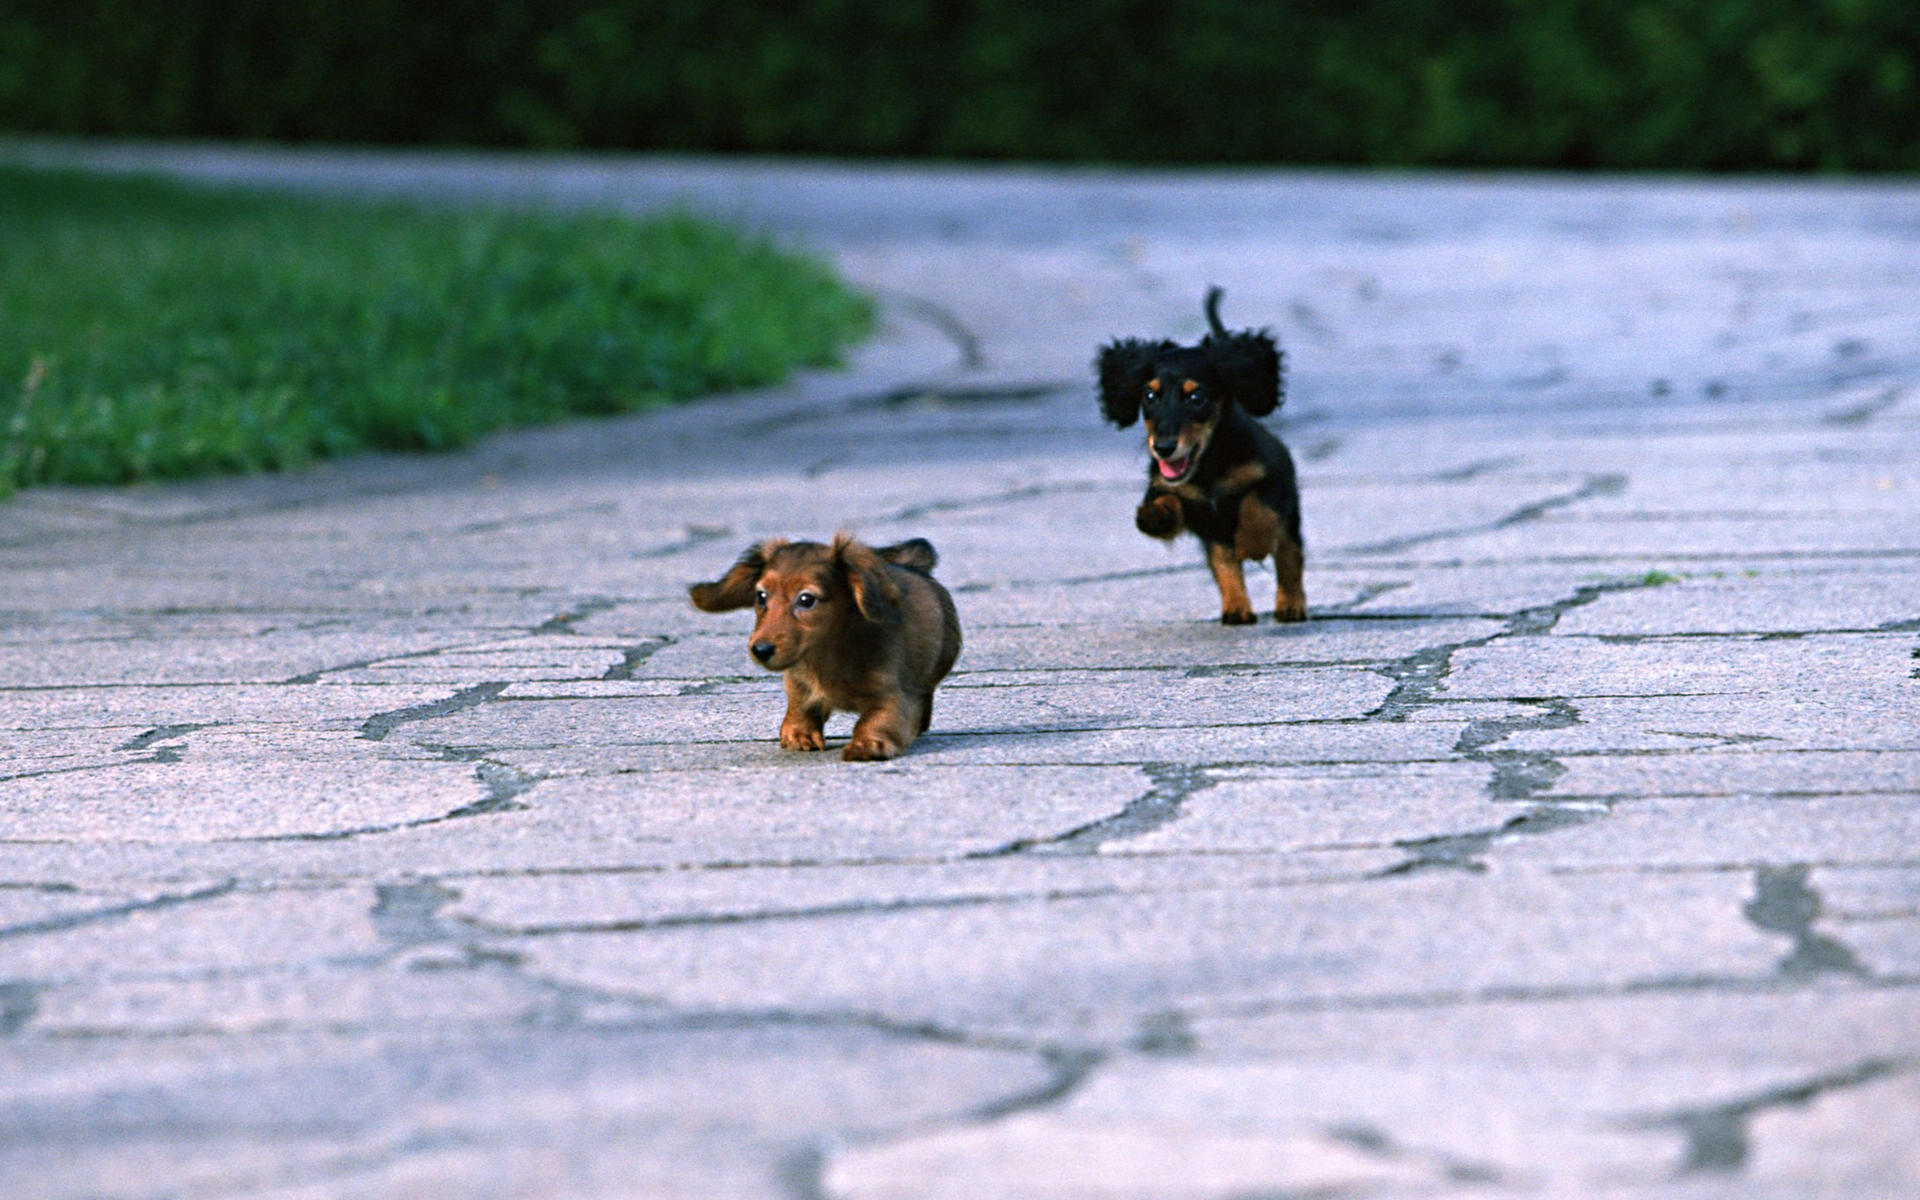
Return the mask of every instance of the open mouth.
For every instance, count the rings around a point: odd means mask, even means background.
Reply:
[[[1177,482],[1183,479],[1190,473],[1193,463],[1193,455],[1187,454],[1173,459],[1156,459],[1156,467],[1161,477],[1170,482]]]

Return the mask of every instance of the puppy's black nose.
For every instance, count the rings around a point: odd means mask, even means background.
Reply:
[[[1179,444],[1177,439],[1156,439],[1152,445],[1153,452],[1158,457],[1164,459],[1172,459],[1177,453]]]
[[[753,657],[762,663],[768,662],[775,653],[775,645],[769,641],[754,642],[750,648]]]

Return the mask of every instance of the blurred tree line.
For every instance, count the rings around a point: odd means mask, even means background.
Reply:
[[[777,0],[5,0],[0,5],[0,129],[290,140],[1166,162],[1361,163],[1636,168],[1907,170],[1920,169],[1920,7],[1911,0],[1361,0],[1339,7],[1291,0]]]

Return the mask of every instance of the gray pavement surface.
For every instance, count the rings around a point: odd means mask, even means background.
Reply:
[[[454,457],[357,459],[299,475],[117,490],[40,489],[0,504],[0,1184],[6,1197],[541,1197],[834,1198],[1889,1197],[1920,1194],[1920,184],[1269,172],[1157,173],[291,152],[7,142],[0,155],[319,187],[641,209],[678,202],[814,245],[884,301],[883,331],[845,370],[654,415],[503,436]],[[1291,353],[1291,397],[1275,425],[1302,462],[1311,621],[1224,629],[1200,554],[1132,531],[1145,447],[1097,420],[1087,364],[1107,336],[1198,333],[1204,285],[1222,284],[1229,323],[1273,326]],[[836,531],[933,540],[968,638],[928,736],[884,766],[779,750],[780,684],[748,663],[745,615],[703,616],[683,596],[755,538]]]

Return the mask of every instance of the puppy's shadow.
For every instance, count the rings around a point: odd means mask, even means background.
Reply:
[[[949,751],[963,751],[990,747],[1001,748],[1048,742],[1063,735],[1104,732],[1108,727],[1097,724],[1059,724],[1045,725],[1029,724],[1007,726],[991,729],[965,729],[942,731],[937,727],[922,735],[908,751],[906,757]]]

